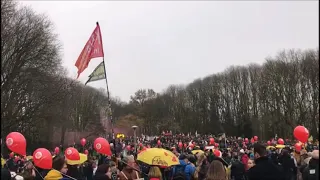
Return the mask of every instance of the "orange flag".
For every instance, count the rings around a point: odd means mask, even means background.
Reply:
[[[103,47],[102,42],[102,38],[99,24],[97,21],[97,25],[86,44],[78,58],[75,64],[75,65],[78,69],[78,74],[77,79],[81,73],[87,68],[89,63],[91,59],[99,57],[104,57]]]

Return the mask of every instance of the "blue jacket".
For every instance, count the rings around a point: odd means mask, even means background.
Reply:
[[[185,166],[185,168],[184,172],[186,176],[186,180],[191,180],[192,177],[194,173],[196,168],[190,164],[185,163],[185,161],[181,160],[179,160],[180,164],[180,165]],[[173,170],[173,175],[175,175],[175,171],[176,167],[174,167]]]

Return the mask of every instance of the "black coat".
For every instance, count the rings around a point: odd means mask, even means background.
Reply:
[[[11,180],[11,175],[8,169],[4,168],[1,168],[1,180]]]
[[[245,178],[245,165],[239,160],[234,160],[236,161],[232,162],[231,169],[231,178],[235,180],[244,180]]]
[[[261,157],[255,160],[256,165],[249,169],[248,173],[247,171],[247,176],[248,180],[284,180],[285,178],[281,169],[270,160],[269,161],[268,157]]]
[[[317,159],[312,159],[309,161],[309,165],[305,168],[303,173],[302,174],[303,180],[318,180],[319,178],[319,160]]]
[[[284,155],[279,158],[280,165],[281,164],[284,171],[284,174],[286,178],[286,180],[296,179],[295,176],[296,178],[297,172],[297,167],[295,166],[294,159],[293,159],[288,155]]]

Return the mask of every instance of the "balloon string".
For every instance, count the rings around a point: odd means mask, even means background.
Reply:
[[[33,169],[39,174],[39,175],[42,179],[43,180],[44,180],[44,178],[41,174],[33,164],[32,162]],[[30,161],[31,163],[31,160],[27,160]]]
[[[136,167],[131,166],[122,160],[119,161],[122,162],[124,164],[125,164],[135,170],[147,176],[148,176],[148,175],[140,170],[135,168]]]
[[[44,180],[44,178],[41,174],[33,164],[32,162],[32,167],[33,165],[34,169],[39,175],[42,179],[43,180]],[[63,173],[59,171],[62,175],[68,177],[68,178],[74,180],[78,180],[74,178]],[[56,170],[52,168],[51,170]],[[27,160],[30,161],[32,160]]]
[[[59,171],[61,175],[62,174],[64,176],[69,177],[67,178],[74,180],[78,180],[74,178],[63,173]],[[37,173],[39,174],[42,179],[43,180],[44,180],[44,178],[34,165],[32,164]],[[51,170],[56,170],[52,168]],[[58,171],[57,169],[56,171]]]
[[[69,179],[78,180],[74,178],[65,174],[61,172],[60,171],[61,174],[69,178]]]

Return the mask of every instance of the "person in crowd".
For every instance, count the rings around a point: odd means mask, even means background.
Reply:
[[[84,176],[86,179],[87,180],[92,180],[93,178],[93,170],[95,165],[95,161],[90,157],[88,161],[86,162],[85,163],[83,168],[83,172]]]
[[[163,180],[161,172],[159,168],[160,167],[155,166],[151,166],[149,170],[148,176],[149,178],[149,180]]]
[[[186,180],[191,180],[195,171],[195,167],[190,163],[186,155],[185,154],[181,154],[179,157],[179,159],[180,165],[175,166],[173,169],[173,176],[185,176]]]
[[[293,158],[291,158],[291,157],[288,150],[287,149],[283,149],[281,152],[281,155],[279,159],[279,164],[280,162],[282,169],[283,167],[285,179],[288,180],[296,179],[297,171],[297,167],[295,165]]]
[[[118,178],[119,170],[117,168],[116,162],[112,161],[109,162],[110,171],[109,169],[110,173],[110,176],[111,180],[117,180]]]
[[[36,177],[36,173],[34,169],[34,165],[33,165],[32,161],[27,161],[29,162],[26,162],[25,166],[25,170],[24,171],[28,172],[31,176]]]
[[[44,178],[44,180],[67,180],[70,179],[63,176],[67,173],[68,169],[64,156],[55,156],[53,159],[52,167],[52,171],[51,169]]]
[[[247,167],[248,165],[248,170],[254,166],[255,164],[254,160],[253,159],[249,159],[248,162]]]
[[[15,164],[15,163],[11,158],[8,162],[7,160],[7,167],[10,172],[11,176],[11,179],[14,180],[23,180],[23,176],[22,176],[18,174],[17,173],[19,168],[17,164]]]
[[[5,167],[1,167],[1,180],[11,180],[11,174],[9,170]]]
[[[109,172],[109,165],[105,164],[100,164],[102,165],[99,165],[97,169],[93,178],[95,180],[108,180],[112,179],[106,174]]]
[[[239,152],[240,158],[243,165],[245,166],[245,170],[249,169],[248,168],[247,165],[249,158],[248,156],[242,148]]]
[[[283,173],[283,171],[271,161],[269,159],[268,160],[266,147],[258,143],[257,143],[252,146],[254,147],[255,163],[256,165],[251,168],[247,173],[247,176],[249,180],[283,180],[285,179]]]
[[[207,171],[208,171],[208,165],[209,165],[206,157],[203,153],[199,155],[196,165],[196,169],[194,174],[194,178],[198,180],[205,180]]]
[[[302,176],[303,180],[318,180],[319,178],[319,150],[313,150],[313,152],[311,154],[311,158],[308,165],[304,170],[302,174]]]
[[[236,180],[245,180],[245,170],[246,172],[245,165],[239,160],[238,155],[237,157],[235,154],[234,159],[231,165],[231,179]]]
[[[122,161],[124,165],[122,170],[119,174],[119,179],[122,180],[130,180],[139,179],[139,175],[138,171],[135,170],[136,165],[135,161],[134,156],[131,155],[129,156],[124,157]]]
[[[83,177],[79,169],[79,165],[68,165],[67,163],[67,166],[68,170],[66,174],[69,176],[74,178],[78,180],[82,180],[83,178]]]
[[[227,173],[226,173],[224,165],[222,164],[223,163],[217,160],[213,160],[210,165],[208,169],[207,176],[206,175],[206,180],[228,180]]]
[[[194,167],[197,167],[195,166],[196,164],[196,159],[194,155],[192,154],[191,154],[187,156],[188,160],[188,161],[190,164],[191,165]]]

